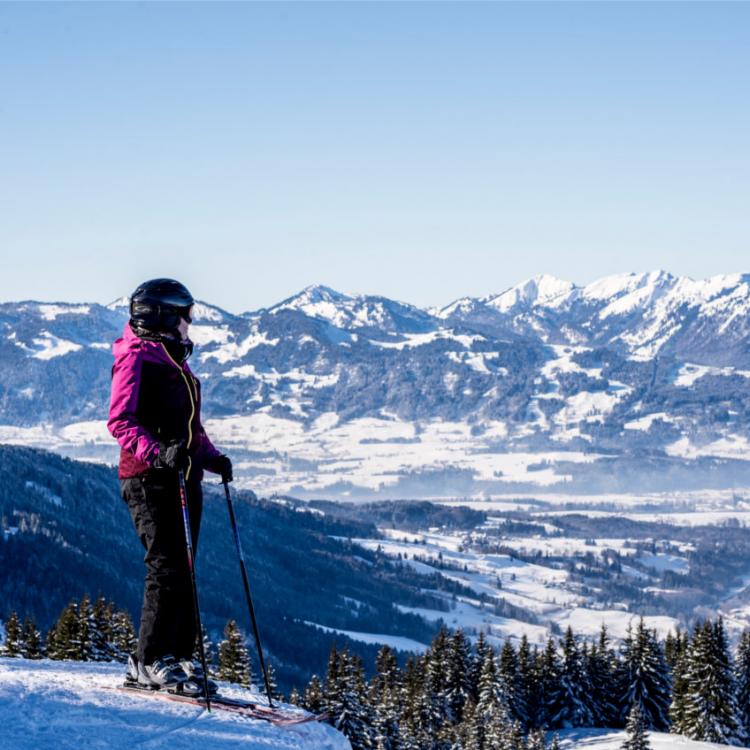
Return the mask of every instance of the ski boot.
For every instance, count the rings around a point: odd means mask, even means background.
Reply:
[[[129,655],[125,686],[148,690],[160,690],[188,696],[199,696],[202,692],[202,685],[188,677],[180,664],[170,655],[166,655],[148,665],[140,664],[134,654]]]
[[[218,692],[218,684],[210,678],[206,679],[202,666],[190,660],[181,660],[179,663],[189,680],[196,683],[200,686],[201,694],[203,693],[203,685],[205,680],[207,686],[209,695],[216,695]]]

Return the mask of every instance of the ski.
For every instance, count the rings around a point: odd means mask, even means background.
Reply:
[[[328,717],[328,713],[314,714],[302,714],[298,712],[275,707],[271,708],[255,702],[229,698],[217,694],[210,697],[210,703],[211,709],[217,709],[231,712],[254,719],[267,721],[279,727],[293,726],[306,723],[323,721]],[[207,708],[205,698],[198,696],[193,697],[161,690],[155,690],[126,683],[114,688],[118,691],[193,705],[203,708]]]

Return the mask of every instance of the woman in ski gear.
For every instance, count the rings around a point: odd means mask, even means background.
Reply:
[[[178,472],[183,471],[186,482],[193,546],[197,546],[202,506],[201,481],[204,469],[220,474],[224,482],[232,481],[232,461],[215,448],[204,431],[200,418],[201,386],[186,362],[194,347],[187,336],[194,300],[187,288],[172,279],[155,279],[139,286],[130,299],[130,320],[125,326],[123,336],[115,341],[111,400],[108,428],[120,445],[119,477],[123,496],[145,551],[146,574],[137,653],[130,658],[128,678],[148,687],[163,687],[197,693],[202,690],[203,672],[191,659],[197,636],[190,575],[185,549],[185,533],[181,511]]]

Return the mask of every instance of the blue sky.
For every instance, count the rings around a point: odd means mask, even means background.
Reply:
[[[167,274],[184,280],[197,295],[236,312],[266,306],[314,282],[357,293],[378,293],[422,305],[445,304],[458,296],[494,293],[531,275],[549,273],[582,283],[609,273],[660,268],[697,277],[750,269],[747,250],[750,231],[750,5],[746,3],[536,3],[0,4],[0,301],[30,298],[109,301],[149,277]]]

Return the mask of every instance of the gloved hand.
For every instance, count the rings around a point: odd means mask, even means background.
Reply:
[[[169,444],[160,443],[159,448],[159,453],[153,463],[153,468],[166,468],[174,470],[187,470],[190,464],[189,454],[184,441],[176,441]]]
[[[210,470],[222,476],[222,482],[227,483],[233,481],[232,463],[228,456],[224,455],[220,455],[212,460],[211,463],[206,467]]]

